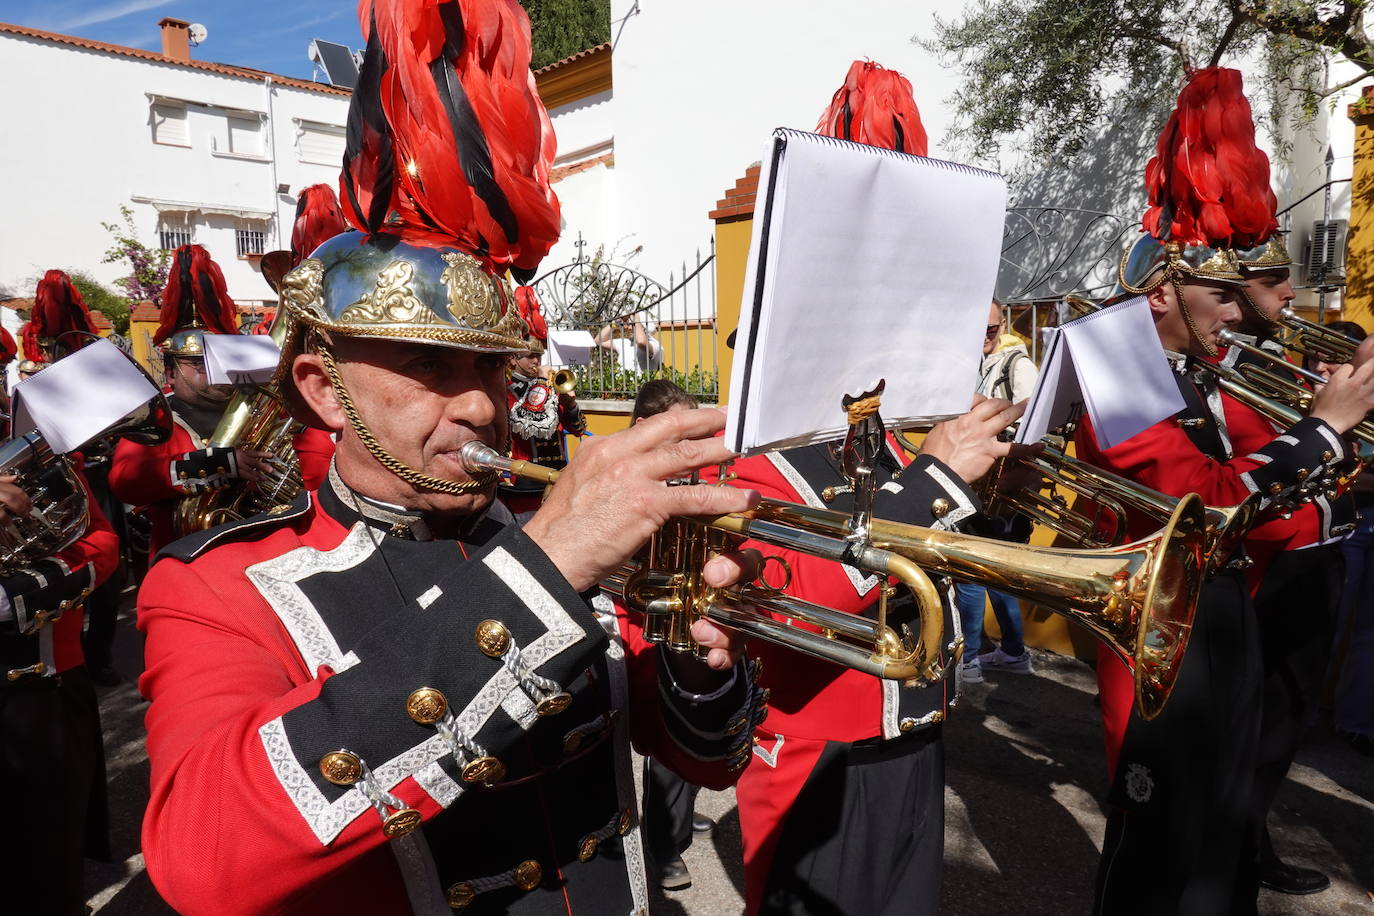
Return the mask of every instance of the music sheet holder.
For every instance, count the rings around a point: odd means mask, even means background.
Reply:
[[[984,329],[996,279],[1006,201],[1005,180],[998,174],[966,166],[781,128],[774,132],[762,166],[730,388],[726,443],[741,455],[829,440],[843,435],[847,424],[841,397],[867,391],[886,379],[880,414],[889,428],[934,421],[967,412],[977,385]]]
[[[78,448],[120,420],[131,411],[155,397],[159,393],[143,372],[110,341],[101,339],[56,362],[17,385],[14,391],[14,435],[21,435],[37,428],[53,452],[64,454]]]

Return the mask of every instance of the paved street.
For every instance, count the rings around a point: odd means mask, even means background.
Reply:
[[[990,675],[987,684],[973,686],[947,731],[948,763],[946,858],[940,912],[954,916],[1086,913],[1104,819],[1098,801],[1106,788],[1092,672],[1076,660],[1038,653],[1038,676]],[[1374,764],[1327,734],[1316,734],[1282,792],[1273,823],[1277,845],[1295,863],[1323,868],[1334,878],[1331,890],[1304,899],[1265,893],[1260,905],[1263,914],[1336,914],[1356,916],[1374,914]],[[167,913],[143,871],[138,849],[138,827],[147,797],[147,765],[142,743],[143,703],[131,683],[101,691],[115,828],[116,865],[90,864],[87,881],[94,910],[108,916],[138,916]],[[656,900],[656,914],[734,914],[741,911],[742,889],[738,821],[731,792],[702,792],[697,809],[719,822],[714,836],[697,842],[685,855],[694,877],[693,887]],[[118,668],[130,677],[139,671],[138,634],[125,617],[117,641]]]

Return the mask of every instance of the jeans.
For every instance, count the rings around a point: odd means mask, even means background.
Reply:
[[[1338,635],[1348,632],[1349,638],[1336,693],[1334,719],[1337,730],[1374,739],[1374,506],[1359,511],[1356,530],[1342,545],[1346,566],[1345,588],[1342,619],[1337,630]]]
[[[1025,650],[1023,639],[1023,627],[1017,597],[976,585],[956,582],[956,598],[965,644],[963,657],[966,663],[977,658],[980,650],[986,604],[985,599],[990,600],[1002,634],[1001,648],[1005,654],[1015,657],[1021,655]]]

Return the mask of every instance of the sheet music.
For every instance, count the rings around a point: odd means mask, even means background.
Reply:
[[[888,427],[907,426],[966,412],[977,386],[983,331],[995,281],[1007,192],[1001,176],[973,168],[790,130],[776,130],[762,169],[732,375],[726,438],[732,448],[744,454],[837,438],[847,426],[840,399],[846,394],[859,394],[887,379],[881,412]]]
[[[557,367],[562,366],[585,365],[590,362],[591,354],[596,345],[595,340],[589,331],[582,330],[549,330],[545,364]]]
[[[119,421],[130,412],[156,396],[159,392],[138,367],[108,340],[99,340],[60,360],[18,384],[14,392],[14,433],[18,435],[37,428],[54,452],[64,454],[77,449]]]
[[[271,380],[280,359],[280,349],[269,335],[213,334],[203,335],[207,380],[214,385],[232,384],[237,386],[265,384]]]
[[[1079,411],[1087,410],[1100,448],[1112,448],[1185,407],[1157,334],[1146,297],[1135,297],[1061,326],[1048,347],[1037,385],[1017,433],[1016,442],[1037,443],[1049,430],[1076,420]]]

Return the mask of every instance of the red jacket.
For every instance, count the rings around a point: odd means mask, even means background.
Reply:
[[[426,540],[412,517],[370,522],[351,516],[327,483],[324,492],[275,517],[265,516],[179,542],[148,576],[139,597],[139,625],[147,637],[141,690],[151,701],[147,722],[152,789],[142,837],[149,873],[165,899],[181,912],[411,912],[406,873],[441,904],[446,888],[509,874],[524,859],[542,869],[536,912],[596,911],[595,899],[630,906],[645,896],[628,753],[629,738],[702,785],[725,786],[735,777],[729,765],[745,761],[759,694],[748,675],[736,676],[725,695],[686,705],[667,701],[657,656],[625,615],[595,617],[528,538],[509,526],[482,544]],[[478,651],[473,631],[482,619],[500,621],[525,663],[573,697],[567,711],[544,718],[498,659]],[[342,787],[324,781],[318,764],[340,748],[357,754],[391,813],[403,805],[424,817],[427,847],[415,845],[421,832],[389,841],[360,786]],[[406,718],[412,690],[441,690],[456,732],[507,770],[490,788],[466,782],[464,766],[436,727]],[[508,905],[525,892],[507,888],[478,895],[474,910]]]

